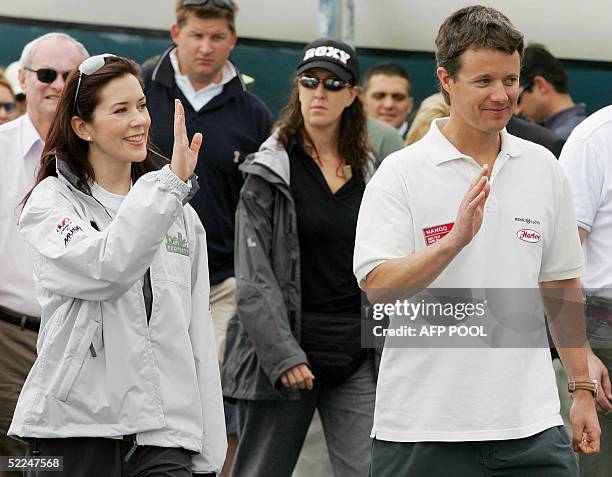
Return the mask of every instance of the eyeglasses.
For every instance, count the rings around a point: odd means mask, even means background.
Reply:
[[[298,78],[299,84],[304,87],[308,89],[316,89],[321,82],[324,88],[329,91],[339,91],[345,87],[349,86],[349,84],[339,79],[335,78],[320,79],[315,77],[306,76],[302,76]]]
[[[95,73],[102,68],[105,64],[107,57],[114,57],[115,55],[108,53],[92,56],[83,61],[78,68],[79,72],[79,78],[76,89],[74,101],[73,110],[76,110],[78,95],[83,75],[89,76]]]
[[[183,6],[203,6],[207,4],[212,1],[215,7],[227,10],[234,13],[234,9],[231,0],[185,0],[183,3]]]
[[[38,81],[49,84],[54,82],[60,73],[54,69],[48,68],[42,68],[35,70],[28,67],[24,67],[24,70],[35,73],[37,77]],[[72,71],[61,72],[61,75],[65,82]]]
[[[0,102],[0,109],[4,109],[7,113],[9,113],[13,112],[16,108],[16,103],[12,102],[8,102],[4,103]]]
[[[520,103],[522,97],[525,92],[530,92],[533,88],[533,82],[529,81],[530,82],[526,82],[519,90],[519,93],[517,103]]]

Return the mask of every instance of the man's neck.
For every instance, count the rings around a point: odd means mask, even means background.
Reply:
[[[196,91],[198,91],[212,84],[217,84],[221,82],[223,78],[223,73],[221,70],[216,76],[212,77],[201,78],[196,78],[188,77],[190,82]]]
[[[558,94],[556,99],[552,102],[551,107],[548,113],[547,119],[558,113],[575,106],[575,104],[572,99],[570,95],[564,94]]]
[[[441,133],[462,153],[472,158],[480,165],[489,164],[491,170],[501,148],[501,136],[499,131],[489,133],[484,131],[479,130],[465,123],[453,120],[452,115],[440,129]]]
[[[46,141],[47,136],[49,132],[52,122],[52,118],[47,118],[41,115],[36,114],[31,112],[27,112],[29,118],[40,137],[44,141]]]

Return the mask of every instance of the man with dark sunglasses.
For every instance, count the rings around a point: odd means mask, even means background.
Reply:
[[[32,265],[26,246],[17,228],[21,201],[35,181],[35,170],[40,161],[42,151],[64,84],[64,74],[73,70],[89,55],[83,45],[64,33],[48,33],[25,45],[20,61],[19,79],[27,101],[27,114],[0,126],[0,150],[3,156],[3,172],[0,176],[0,254],[2,258],[0,273],[0,381],[0,456],[24,456],[25,448],[20,442],[6,437],[19,393],[36,355],[37,334],[40,322],[40,310],[35,294]],[[3,475],[22,475],[8,473]]]
[[[237,41],[235,25],[236,3],[228,0],[178,0],[176,8],[176,21],[170,29],[174,45],[164,52],[156,64],[144,69],[145,92],[152,121],[150,132],[153,141],[166,156],[170,157],[173,145],[173,114],[175,97],[180,99],[185,108],[185,118],[189,139],[198,131],[204,134],[204,144],[196,169],[201,189],[190,202],[198,214],[207,232],[212,314],[219,359],[223,360],[227,323],[235,313],[234,246],[234,216],[243,179],[238,167],[247,155],[257,151],[260,145],[269,135],[272,124],[272,118],[266,106],[247,89],[236,66],[230,61],[229,56]],[[221,475],[226,475],[236,443],[237,424],[230,406],[226,403],[226,418],[228,438],[228,459]]]

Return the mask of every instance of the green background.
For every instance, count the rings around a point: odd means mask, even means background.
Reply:
[[[163,32],[145,31],[127,32],[105,31],[104,27],[77,27],[70,25],[43,24],[39,22],[15,21],[4,18],[0,23],[0,65],[5,65],[18,59],[25,43],[49,31],[64,31],[83,43],[91,54],[108,52],[132,58],[140,63],[164,50],[171,44],[170,37]],[[241,39],[231,55],[239,70],[257,79],[251,90],[264,101],[276,117],[287,100],[293,70],[300,58],[301,45]],[[579,61],[563,61],[570,76],[571,93],[576,102],[586,102],[589,114],[612,103],[612,63]],[[385,50],[358,49],[362,72],[381,61],[393,61],[402,65],[413,76],[413,91],[416,103],[436,91],[434,53],[416,53]]]

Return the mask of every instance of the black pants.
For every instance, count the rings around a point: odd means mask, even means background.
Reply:
[[[181,448],[168,448],[152,446],[136,446],[131,456],[127,456],[133,446],[133,440],[129,439],[122,440],[106,438],[55,438],[51,439],[30,439],[27,456],[39,457],[50,456],[63,456],[63,472],[57,472],[28,470],[24,475],[28,477],[164,477],[191,477],[191,452]]]
[[[468,442],[420,442],[414,443],[373,440],[370,477],[578,477],[577,463],[571,448],[570,440],[563,426],[557,426],[526,438],[509,440]]]

